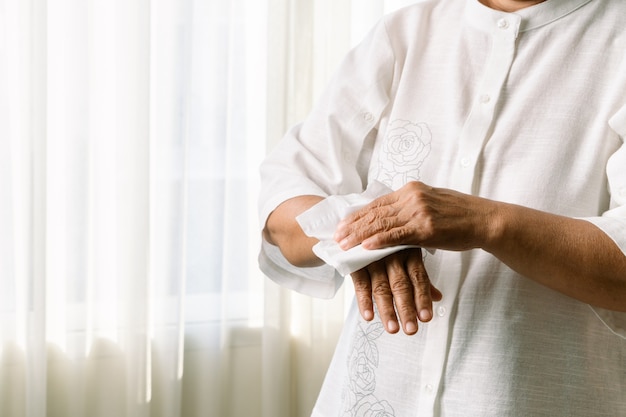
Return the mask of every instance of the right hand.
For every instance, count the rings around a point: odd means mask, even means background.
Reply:
[[[412,248],[397,252],[351,274],[354,284],[356,298],[359,309],[363,318],[368,321],[374,318],[373,302],[376,304],[379,316],[388,333],[397,333],[400,328],[399,319],[404,331],[408,335],[415,334],[418,330],[418,321],[427,322],[433,318],[433,301],[439,301],[443,298],[441,292],[432,285],[425,269],[420,248]]]

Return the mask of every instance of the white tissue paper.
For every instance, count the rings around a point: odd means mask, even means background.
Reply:
[[[373,181],[362,194],[354,194],[331,196],[322,201],[300,215],[296,218],[306,235],[321,240],[313,248],[314,253],[327,264],[333,266],[341,275],[345,276],[389,255],[398,251],[417,246],[407,245],[401,245],[382,249],[368,250],[359,245],[345,251],[334,241],[333,236],[339,222],[351,213],[365,206],[375,199],[394,191],[382,183]]]

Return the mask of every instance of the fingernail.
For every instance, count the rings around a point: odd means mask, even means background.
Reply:
[[[407,322],[405,326],[405,332],[408,334],[412,334],[416,332],[417,330],[417,325],[413,322]]]
[[[373,319],[374,317],[373,311],[369,310],[367,310],[363,312],[363,318],[367,321],[369,321]]]
[[[421,321],[427,321],[431,319],[432,317],[432,313],[427,309],[422,309],[419,313],[419,317]]]
[[[389,320],[388,323],[387,328],[389,332],[393,333],[398,331],[398,325],[395,321],[391,320]]]

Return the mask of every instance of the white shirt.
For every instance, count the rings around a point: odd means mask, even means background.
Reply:
[[[550,0],[514,13],[497,12],[482,5],[476,0],[426,0],[385,17],[344,61],[328,89],[307,120],[292,129],[262,165],[261,224],[279,203],[297,195],[339,195],[361,192],[375,179],[395,189],[411,180],[559,214],[583,218],[599,226],[626,253],[626,4],[623,0]],[[385,334],[379,321],[364,323],[352,308],[313,415],[327,416],[626,416],[626,314],[593,308],[522,277],[484,251],[451,252],[439,250],[424,259],[431,279],[445,296],[435,307],[435,318],[414,336]],[[331,297],[343,278],[330,266],[300,269],[289,266],[276,248],[264,241],[259,263],[268,276],[286,286],[318,297]]]

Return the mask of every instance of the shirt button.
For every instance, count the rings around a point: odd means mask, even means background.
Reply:
[[[460,160],[460,162],[461,166],[465,168],[469,167],[471,163],[471,161],[469,157],[465,157]]]
[[[367,122],[371,122],[375,119],[374,118],[373,114],[369,112],[365,112],[363,115],[363,119]]]
[[[489,103],[491,99],[489,95],[488,94],[484,94],[479,97],[479,101],[483,104],[485,104]]]
[[[430,384],[426,384],[428,385],[425,385],[424,389],[428,394],[432,394],[434,389],[432,385]]]
[[[497,21],[497,27],[501,29],[507,29],[509,25],[508,21],[506,19],[502,18]]]
[[[446,308],[444,306],[440,306],[437,308],[437,312],[438,316],[443,317],[446,313]]]

